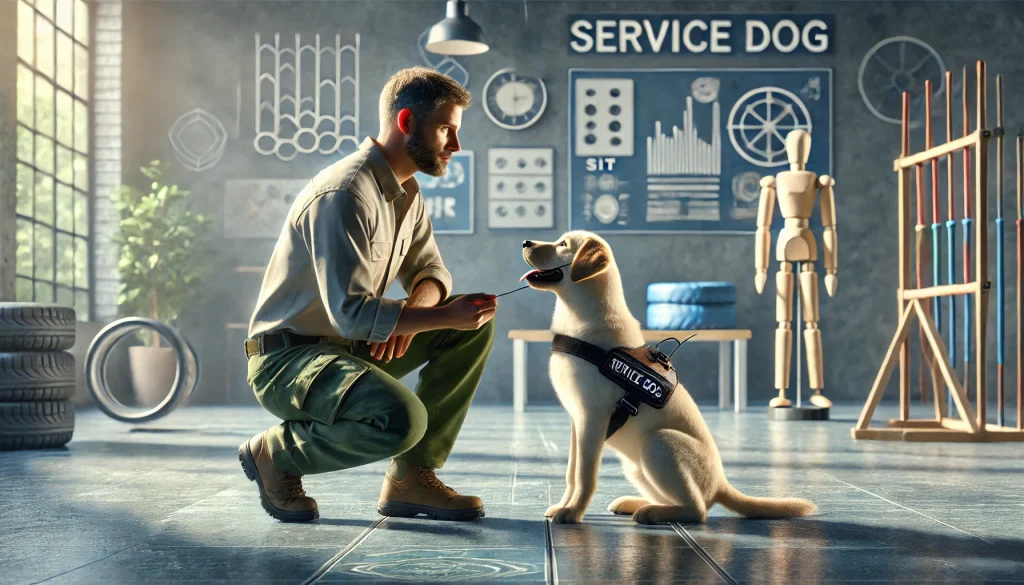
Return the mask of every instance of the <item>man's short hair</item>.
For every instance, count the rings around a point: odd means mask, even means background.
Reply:
[[[426,67],[417,66],[398,71],[386,83],[381,91],[379,103],[379,117],[382,128],[392,124],[402,109],[409,108],[417,120],[423,120],[430,116],[439,106],[451,104],[457,105],[466,110],[472,102],[470,93],[451,77]]]

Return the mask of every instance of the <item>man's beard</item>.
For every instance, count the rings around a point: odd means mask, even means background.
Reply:
[[[427,145],[421,130],[416,130],[408,139],[405,149],[411,160],[414,162],[421,172],[431,176],[438,177],[445,175],[447,166],[446,162],[439,157],[445,150],[432,151]]]

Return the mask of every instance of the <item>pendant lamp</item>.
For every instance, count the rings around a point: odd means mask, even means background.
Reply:
[[[468,16],[468,7],[465,0],[447,0],[446,18],[433,26],[430,30],[425,47],[427,51],[450,56],[465,55],[474,55],[486,52],[489,48],[485,41],[483,29]]]

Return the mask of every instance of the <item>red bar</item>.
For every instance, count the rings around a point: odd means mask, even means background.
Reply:
[[[971,218],[971,213],[970,200],[971,196],[970,183],[970,148],[965,148],[963,152],[964,184],[964,218]],[[963,69],[963,90],[962,94],[963,122],[963,135],[966,136],[970,133],[969,129],[970,125],[969,121],[968,100],[967,70],[965,66]],[[964,282],[969,282],[969,274],[965,273]],[[965,255],[965,262],[968,261]],[[969,268],[969,264],[964,265]]]
[[[926,149],[930,149],[934,146],[933,141],[933,129],[931,121],[932,111],[931,105],[932,89],[932,84],[930,79],[925,81],[925,88],[926,94],[925,101],[926,117]],[[932,200],[933,212],[933,224],[939,224],[938,179],[938,165],[936,159],[930,159],[928,163],[931,171]]]
[[[955,218],[954,180],[953,153],[947,154],[947,203],[948,219],[952,222]],[[946,102],[946,133],[947,143],[952,141],[952,110],[951,106],[952,78],[952,71],[946,71],[945,76],[946,92],[945,90]]]
[[[902,97],[902,124],[901,131],[902,139],[901,156],[909,156],[909,92],[903,92]]]

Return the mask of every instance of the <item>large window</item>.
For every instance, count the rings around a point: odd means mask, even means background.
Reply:
[[[52,302],[75,307],[79,320],[90,320],[90,146],[89,142],[90,50],[90,6],[83,0],[16,0],[18,4],[17,127],[17,299],[21,301]]]

